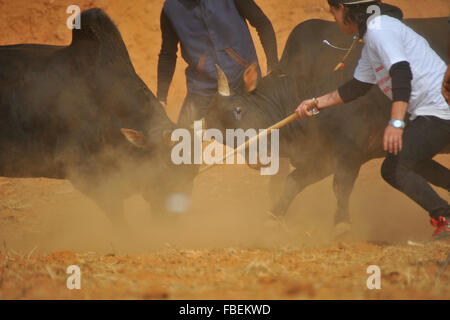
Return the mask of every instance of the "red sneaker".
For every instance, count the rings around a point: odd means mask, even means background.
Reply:
[[[432,218],[431,221],[431,225],[435,227],[436,229],[433,234],[433,239],[439,239],[447,237],[450,237],[450,226],[448,218],[441,216],[437,219]]]

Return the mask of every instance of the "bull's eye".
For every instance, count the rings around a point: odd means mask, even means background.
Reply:
[[[241,107],[236,107],[234,110],[234,114],[236,118],[236,120],[239,120],[237,121],[241,120],[242,115],[242,111]]]

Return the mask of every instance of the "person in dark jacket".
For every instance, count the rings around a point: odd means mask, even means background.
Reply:
[[[338,89],[315,99],[319,110],[338,105],[354,100],[363,95],[375,84],[392,100],[391,120],[386,123],[384,135],[384,150],[388,152],[381,169],[382,176],[386,182],[410,198],[427,211],[431,219],[431,223],[436,229],[433,234],[434,240],[450,236],[450,205],[433,190],[429,183],[450,190],[450,170],[435,161],[433,157],[450,143],[450,108],[444,98],[442,84],[447,67],[445,63],[429,45],[426,40],[399,20],[383,13],[384,4],[375,0],[328,0],[330,9],[340,29],[347,34],[358,34],[364,41],[362,54],[352,79]],[[301,119],[316,114],[311,107],[312,100],[306,100],[299,105],[296,111]],[[372,5],[380,6],[381,15],[369,19]],[[410,122],[406,126],[405,119],[408,112]]]
[[[166,106],[168,91],[174,74],[177,56],[178,43],[180,43],[182,56],[188,65],[186,70],[187,94],[180,113],[178,123],[186,126],[201,118],[205,115],[211,99],[217,93],[217,77],[215,65],[219,65],[228,77],[231,89],[238,87],[246,68],[251,64],[257,61],[256,51],[246,21],[256,28],[267,58],[267,68],[268,72],[274,69],[278,62],[276,38],[272,24],[266,16],[253,0],[166,0],[161,15],[162,45],[158,63],[157,98]]]

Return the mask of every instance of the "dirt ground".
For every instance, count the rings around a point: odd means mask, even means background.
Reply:
[[[352,196],[351,210],[354,226],[352,237],[345,241],[336,241],[331,237],[332,219],[336,204],[332,189],[332,176],[308,188],[296,198],[288,213],[289,233],[279,227],[267,224],[265,212],[270,205],[269,179],[244,166],[223,166],[215,168],[196,178],[193,197],[193,209],[168,221],[153,221],[147,205],[139,195],[126,201],[126,217],[134,233],[125,241],[114,234],[104,214],[65,180],[0,178],[0,299],[298,299],[450,299],[450,267],[436,280],[441,264],[450,252],[450,242],[424,243],[433,231],[423,210],[383,182],[379,174],[381,160],[373,160],[363,166]],[[156,93],[156,72],[160,42],[159,17],[163,0],[76,0],[0,0],[0,45],[23,43],[39,43],[65,45],[70,43],[70,31],[66,28],[67,6],[76,3],[82,8],[101,7],[109,14],[119,27],[137,71],[152,91]],[[300,22],[310,18],[331,19],[325,0],[255,0],[271,20],[277,35],[280,56],[289,32]],[[417,1],[391,0],[403,9],[406,17],[448,16],[448,0],[423,0]],[[185,93],[184,72],[185,64],[179,59],[173,84],[169,94],[168,115],[175,121]],[[66,286],[66,268],[71,265],[78,265],[82,271],[81,290],[68,290]],[[366,285],[367,269],[372,264],[381,268],[381,290],[369,290]],[[263,70],[265,70],[265,58],[256,34],[252,30]],[[435,158],[449,168],[450,155]],[[439,194],[450,201],[448,192],[438,189]]]

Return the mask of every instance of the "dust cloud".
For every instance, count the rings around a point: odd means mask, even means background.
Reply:
[[[254,171],[244,166],[221,166],[196,178],[192,200],[193,206],[189,212],[179,214],[164,221],[154,221],[147,203],[139,196],[131,197],[126,203],[126,217],[136,238],[131,247],[147,249],[171,244],[183,246],[270,245],[285,241],[289,238],[283,231],[265,228],[266,211],[272,203],[268,185],[270,178],[260,176]],[[427,236],[431,230],[425,213],[403,196],[386,185],[379,176],[380,160],[375,160],[364,166],[355,187],[350,208],[358,239],[375,239],[385,241],[402,241],[413,235],[422,238]],[[107,1],[78,0],[78,4],[82,10],[92,7],[102,7],[117,25],[123,37],[137,71],[152,91],[156,93],[156,75],[157,59],[160,46],[159,14],[163,4],[163,0]],[[35,213],[48,230],[42,247],[50,250],[60,248],[111,250],[111,240],[115,236],[105,216],[93,203],[74,190],[71,200],[45,207]],[[38,43],[60,45],[69,45],[72,33],[66,28],[67,6],[74,3],[64,0],[47,0],[33,1],[18,0],[14,1],[0,1],[0,37],[2,45],[18,43]],[[307,242],[320,243],[329,239],[336,202],[332,190],[332,178],[330,177],[308,188],[296,198],[286,217],[290,227],[305,235]],[[280,3],[267,0],[256,1],[271,20],[276,31],[280,55],[289,33],[297,23],[309,18],[331,19],[326,1],[310,1],[287,0]],[[448,8],[447,1],[435,0],[416,2],[413,8],[408,1],[396,0],[389,2],[402,7],[406,17],[422,17],[441,16]],[[175,121],[185,93],[184,72],[185,63],[178,58],[177,69],[169,96],[168,116]],[[260,61],[265,71],[265,56],[254,29],[252,29]],[[450,160],[449,156],[439,156],[440,161],[448,166]],[[43,190],[48,184],[45,179],[40,179]],[[19,192],[18,197],[35,198]],[[69,184],[64,182],[51,181],[52,184]],[[19,183],[28,184],[26,179]]]
[[[186,249],[265,248],[269,250],[261,252],[257,267],[264,271],[278,253],[270,250],[292,246],[296,248],[330,246],[316,252],[304,251],[282,251],[288,258],[312,260],[311,265],[303,264],[306,274],[319,279],[328,273],[317,274],[325,261],[331,265],[336,262],[325,260],[335,253],[343,262],[358,257],[357,267],[371,260],[361,252],[377,256],[384,248],[367,244],[334,247],[332,233],[333,216],[336,206],[330,177],[306,189],[297,197],[288,211],[286,219],[290,232],[276,224],[268,224],[266,212],[270,207],[273,196],[269,190],[270,177],[260,176],[258,171],[240,165],[232,166],[225,165],[217,167],[195,178],[192,196],[192,207],[189,211],[157,219],[146,201],[139,195],[133,195],[125,201],[125,216],[130,228],[128,235],[117,234],[112,228],[107,216],[90,200],[79,192],[66,180],[0,178],[0,238],[3,253],[12,250],[22,255],[45,254],[55,251],[91,252],[120,255],[125,253],[178,252]],[[72,33],[66,28],[66,7],[75,3],[83,10],[93,7],[102,7],[118,26],[127,47],[136,70],[152,92],[156,92],[157,61],[161,43],[159,20],[163,0],[137,0],[131,1],[109,0],[34,0],[0,0],[0,45],[31,43],[69,45]],[[407,241],[428,239],[432,231],[426,213],[411,201],[387,185],[379,175],[381,160],[377,159],[363,165],[349,205],[354,225],[353,241],[372,241],[379,244],[403,244]],[[272,21],[277,37],[280,56],[289,33],[299,22],[312,18],[331,19],[326,0],[255,0]],[[406,17],[431,17],[448,15],[448,0],[423,0],[419,1],[393,0],[387,2],[402,7]],[[179,57],[175,75],[169,95],[167,114],[175,122],[185,94],[184,63]],[[319,296],[320,288],[279,271],[282,276],[296,281],[300,284],[292,291],[292,280],[283,292],[299,292],[301,298]],[[428,252],[424,247],[420,249],[424,255],[429,254],[430,265],[426,267],[435,272],[437,259],[442,259],[445,248],[437,247]],[[268,272],[259,280],[262,286],[278,287],[277,273]],[[255,30],[251,30],[264,73],[266,69],[265,57]],[[354,297],[353,292],[342,295],[339,287],[334,291],[324,291],[321,297]],[[409,277],[397,265],[389,269],[405,283]],[[176,297],[194,297],[193,293],[174,289],[165,289]],[[148,293],[123,291],[124,296],[151,298],[156,296]],[[278,261],[296,272],[300,266],[277,256]],[[28,292],[30,297],[56,296],[49,285],[48,293]],[[102,296],[117,286],[113,283],[108,291],[94,288],[91,297]],[[436,158],[445,166],[450,167],[450,155],[441,155]],[[220,295],[211,293],[210,297],[234,297],[232,289]],[[406,297],[402,290],[398,295],[395,287],[388,297]],[[416,292],[432,292],[429,282]],[[11,278],[10,282],[11,292],[16,292],[17,281]],[[329,273],[332,280],[358,269],[338,274]],[[198,255],[215,257],[213,251],[201,251]],[[262,290],[257,289],[256,294],[240,295],[247,297],[261,297]],[[298,296],[289,294],[278,295],[276,288],[273,298]],[[238,264],[241,256],[232,252],[233,262]],[[437,190],[448,201],[450,196],[443,190]],[[394,247],[393,251],[403,254],[403,247]],[[213,261],[203,269],[215,269]],[[304,295],[304,288],[310,288],[311,294]],[[425,297],[413,291],[412,297]],[[253,257],[253,250],[242,255]],[[425,279],[417,268],[417,277]],[[155,297],[167,297],[166,291]],[[3,293],[9,297],[16,297],[14,293]],[[186,274],[193,274],[192,269],[186,268]],[[161,257],[151,255],[151,262]],[[221,257],[227,256],[226,251],[220,251]],[[367,293],[359,293],[358,297],[366,297]],[[408,249],[405,254],[407,258],[412,250]],[[162,267],[169,269],[173,266],[167,264]],[[252,263],[249,273],[256,267]],[[202,297],[200,289],[196,294]],[[25,296],[19,292],[17,297]]]

